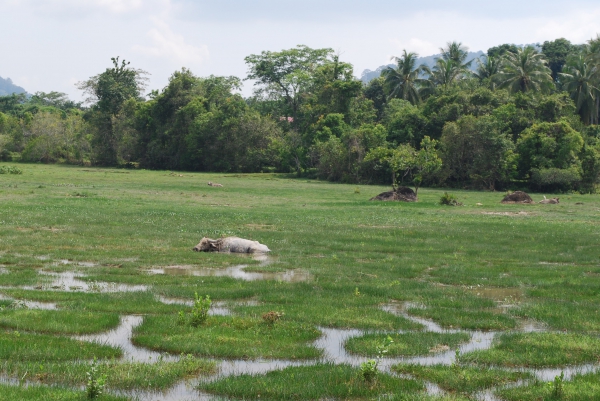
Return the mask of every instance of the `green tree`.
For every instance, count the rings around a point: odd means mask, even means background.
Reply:
[[[392,99],[387,105],[383,122],[388,131],[388,140],[396,145],[406,143],[411,144],[414,148],[421,142],[426,132],[428,121],[419,108],[406,101],[398,99]]]
[[[521,177],[525,178],[529,177],[531,181],[539,187],[566,189],[573,189],[581,178],[581,164],[578,157],[584,144],[581,134],[573,129],[565,120],[554,123],[538,123],[523,131],[517,143],[517,150],[519,155],[518,170]]]
[[[580,55],[569,60],[562,72],[559,74],[562,84],[563,89],[567,91],[576,104],[577,112],[581,117],[582,121],[587,124],[597,123],[598,119],[596,104],[596,100],[600,93],[598,85],[600,82],[600,66],[590,62],[590,58]]]
[[[247,79],[256,80],[255,85],[258,86],[257,94],[270,98],[274,97],[283,99],[287,107],[286,114],[296,119],[298,114],[303,95],[310,88],[313,81],[313,76],[317,68],[330,60],[334,52],[330,49],[312,49],[303,45],[299,45],[295,48],[278,52],[264,51],[260,54],[247,56],[245,61],[249,68]]]
[[[566,39],[561,38],[553,41],[545,41],[542,46],[542,53],[548,62],[548,67],[550,68],[552,77],[555,82],[559,79],[560,75],[559,75],[567,61],[568,57],[578,49]]]
[[[546,61],[542,54],[538,53],[532,46],[528,46],[523,49],[518,49],[517,53],[507,52],[504,55],[501,67],[501,71],[498,75],[499,86],[503,88],[507,88],[512,92],[525,92],[532,91],[539,92],[553,87],[553,81],[551,75],[551,71],[546,65]]]
[[[466,61],[468,54],[468,49],[465,45],[464,47],[461,42],[448,42],[446,48],[440,48],[441,53],[443,59],[447,61],[451,60],[464,72],[468,71],[473,61]]]
[[[401,184],[407,177],[412,177],[416,195],[423,181],[430,178],[439,171],[442,166],[442,161],[439,156],[437,150],[437,141],[433,140],[426,136],[422,140],[418,151],[409,144],[402,144],[395,149],[384,146],[380,146],[373,149],[365,156],[365,161],[375,163],[376,168],[388,167],[392,174],[392,187],[395,189],[398,185],[398,176]]]
[[[509,181],[515,166],[514,145],[510,137],[505,123],[491,116],[484,116],[477,118],[473,116],[464,116],[456,122],[450,122],[445,125],[441,139],[443,167],[443,176],[449,184],[462,187],[469,186],[493,190]]]
[[[95,154],[95,163],[101,165],[116,165],[119,161],[118,151],[121,134],[116,128],[115,120],[119,115],[125,102],[130,99],[140,99],[145,86],[147,73],[138,69],[129,68],[130,63],[123,60],[119,64],[119,57],[111,59],[113,63],[113,68],[108,68],[104,72],[78,84],[78,88],[90,97],[86,100],[94,104],[88,117],[94,126],[96,131],[92,143]]]
[[[494,88],[495,84],[494,79],[495,81],[496,76],[500,70],[500,58],[495,56],[482,56],[476,60],[477,64],[477,69],[475,73],[473,73],[474,77],[475,77],[481,81],[485,81],[489,82],[489,87]]]
[[[388,98],[398,98],[409,101],[413,104],[417,104],[421,101],[419,90],[427,81],[421,77],[427,70],[423,65],[416,67],[416,61],[419,55],[416,53],[409,53],[404,49],[401,57],[394,57],[391,59],[396,61],[396,68],[388,67],[382,71],[382,74],[388,94]]]
[[[432,89],[438,87],[442,89],[448,89],[453,84],[460,79],[465,72],[464,68],[458,63],[455,60],[451,59],[438,58],[433,68],[424,70],[428,75],[428,86],[423,88],[423,92],[426,94],[432,93]]]
[[[501,44],[503,45],[496,46],[488,49],[487,52],[487,56],[489,57],[493,57],[497,59],[500,59],[507,52],[517,53],[518,49],[516,45],[512,44]]]

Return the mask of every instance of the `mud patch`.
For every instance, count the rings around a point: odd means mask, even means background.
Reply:
[[[482,214],[486,215],[490,215],[509,216],[528,216],[532,215],[531,213],[523,211],[518,211],[520,212],[482,212]]]
[[[534,203],[533,199],[526,193],[522,191],[515,191],[514,193],[508,194],[502,199],[501,203],[506,204],[530,204]]]
[[[245,228],[246,227],[252,230],[270,231],[275,230],[275,226],[270,224],[245,224]]]
[[[405,187],[399,187],[394,191],[390,191],[384,192],[370,199],[372,201],[389,201],[412,202],[417,202],[417,197],[415,193],[411,188]]]
[[[521,301],[524,297],[524,293],[522,289],[518,288],[502,288],[480,287],[475,287],[473,288],[469,288],[468,291],[475,295],[480,297],[489,298],[499,303],[513,303]]]

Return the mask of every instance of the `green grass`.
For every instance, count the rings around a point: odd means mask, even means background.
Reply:
[[[110,330],[118,325],[120,320],[118,314],[98,313],[73,311],[51,310],[17,309],[5,310],[0,312],[0,327],[23,331],[32,331],[45,333],[68,334],[87,334]]]
[[[34,386],[22,387],[13,386],[0,383],[0,401],[20,401],[24,400],[37,401],[81,401],[88,400],[85,391],[76,391],[68,389],[63,389],[55,387]],[[109,401],[124,401],[128,399],[124,397],[118,397],[104,394],[106,395],[102,395],[102,400]]]
[[[536,367],[555,367],[595,362],[600,359],[600,338],[578,334],[546,333],[510,333],[501,335],[494,340],[493,346],[490,350],[474,351],[461,355],[461,362],[488,365],[495,365],[511,367],[515,366]]]
[[[104,358],[115,358],[121,356],[121,350],[103,345],[94,344],[63,337],[58,337],[41,334],[22,333],[17,331],[8,331],[4,332],[0,331],[0,362],[4,360],[23,361],[62,361],[83,359]]]
[[[228,377],[213,382],[200,384],[200,389],[215,394],[233,397],[239,399],[284,400],[317,400],[329,398],[360,400],[369,400],[380,395],[391,394],[398,396],[404,394],[413,394],[424,389],[422,385],[415,381],[393,377],[387,374],[380,374],[373,384],[365,382],[358,369],[345,365],[320,364],[315,366],[297,367],[291,367],[278,371],[272,371],[262,375],[244,375]]]
[[[444,390],[451,393],[464,393],[468,394],[494,387],[504,385],[526,379],[531,379],[532,375],[525,372],[510,372],[495,368],[488,368],[457,366],[449,366],[437,365],[431,366],[409,365],[403,365],[401,364],[392,366],[393,371],[398,373],[410,375],[415,378],[432,382],[437,384]]]
[[[566,401],[598,401],[600,392],[600,374],[596,373],[594,374],[576,375],[572,380],[563,382],[563,393],[561,397],[554,396],[554,386],[553,382],[537,382],[528,386],[519,387],[508,389],[503,389],[496,392],[503,400],[510,401],[533,401],[544,400],[553,401],[557,400]]]
[[[298,359],[312,359],[320,357],[322,352],[309,343],[320,337],[320,332],[315,328],[311,326],[290,322],[285,319],[271,325],[266,323],[261,319],[218,316],[209,317],[205,323],[198,327],[178,324],[177,319],[173,316],[152,316],[146,318],[141,326],[135,329],[133,340],[135,344],[156,350],[165,351],[172,353],[188,353],[196,355],[233,359],[247,358]]]
[[[106,389],[130,390],[134,389],[155,390],[163,390],[168,388],[184,378],[213,374],[217,371],[217,364],[212,361],[208,361],[187,356],[183,356],[178,362],[146,363],[120,362],[107,360],[98,361],[98,374],[107,376]],[[16,379],[24,378],[41,384],[73,386],[84,386],[88,382],[87,373],[90,369],[90,362],[9,362],[0,363],[1,372]]]
[[[408,310],[412,315],[430,319],[447,328],[507,331],[518,331],[523,319],[532,319],[569,334],[530,335],[506,334],[493,350],[464,355],[465,361],[499,366],[556,365],[596,361],[600,319],[597,302],[600,285],[600,214],[600,198],[596,195],[566,195],[558,205],[501,205],[501,193],[465,191],[452,191],[466,206],[447,209],[437,204],[443,190],[421,188],[418,202],[409,204],[367,201],[387,188],[379,186],[345,185],[266,174],[243,175],[183,173],[183,178],[159,171],[105,169],[20,163],[23,175],[4,175],[0,181],[0,293],[15,299],[57,303],[58,313],[30,311],[31,316],[53,316],[57,319],[21,320],[17,311],[0,311],[0,317],[8,316],[8,331],[0,336],[6,342],[18,329],[32,347],[22,350],[26,361],[48,363],[61,354],[56,350],[83,347],[59,334],[112,326],[102,316],[132,314],[147,315],[135,341],[155,349],[227,358],[249,357],[316,358],[320,351],[311,347],[319,326],[388,332],[406,330],[406,344],[424,344],[423,326],[380,309],[393,301],[416,304]],[[149,275],[147,269],[189,264],[199,268],[221,268],[241,264],[249,264],[248,271],[282,271],[301,270],[310,274],[309,282],[244,281],[226,277],[197,277],[189,275]],[[193,330],[173,325],[177,312],[188,307],[159,303],[155,295],[192,299],[195,293],[230,303],[233,317],[211,319],[219,324]],[[190,250],[203,236],[216,237],[234,235],[259,241],[272,248],[272,263],[266,266],[241,255],[195,253]],[[38,271],[80,271],[91,285],[96,281],[149,286],[149,291],[138,293],[117,293],[45,291],[51,279]],[[284,312],[284,319],[267,332],[260,315],[269,311]],[[486,296],[488,289],[517,291],[519,296],[508,301]],[[87,359],[101,352],[76,351],[70,357]],[[222,182],[224,188],[208,188],[206,181]],[[235,300],[254,300],[252,305],[235,305]],[[48,332],[45,336],[23,332],[31,330]],[[531,194],[537,201],[543,194]]]
[[[426,332],[416,335],[414,333],[394,334],[389,334],[393,341],[388,349],[387,356],[414,356],[432,354],[442,351],[446,351],[450,348],[455,348],[460,344],[469,341],[470,335],[466,333],[441,333]],[[376,352],[377,346],[382,344],[387,335],[370,333],[359,337],[353,337],[346,341],[345,346],[346,350],[353,354],[364,356],[377,356]]]

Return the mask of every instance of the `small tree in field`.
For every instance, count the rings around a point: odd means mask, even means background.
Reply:
[[[415,189],[415,194],[418,194],[418,190],[423,180],[424,179],[430,177],[439,171],[442,166],[442,161],[438,155],[436,148],[437,144],[437,140],[432,140],[429,136],[425,136],[421,142],[420,146],[421,146],[420,150],[416,153],[412,165]]]
[[[401,177],[401,183],[405,177],[412,175],[415,188],[415,194],[418,194],[418,190],[424,179],[431,176],[441,169],[442,161],[436,151],[437,141],[425,136],[421,142],[419,151],[408,144],[403,144],[395,149],[391,149],[386,147],[379,147],[373,150],[365,157],[365,161],[375,162],[375,168],[388,167],[392,173],[392,186],[395,191],[398,184],[398,177]]]

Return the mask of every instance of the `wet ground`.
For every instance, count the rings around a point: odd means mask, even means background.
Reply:
[[[202,393],[195,389],[198,380],[213,380],[229,375],[258,374],[291,366],[300,366],[313,364],[320,361],[259,360],[218,360],[220,373],[210,378],[183,380],[166,392],[155,392],[137,391],[116,393],[151,401],[215,400],[214,396]],[[143,322],[143,316],[127,315],[122,317],[118,327],[105,333],[72,337],[80,340],[101,343],[121,348],[124,354],[122,360],[145,363],[153,363],[178,360],[179,356],[157,352],[136,346],[131,341],[133,330]],[[278,273],[264,273],[244,272],[246,264],[223,269],[197,269],[193,267],[181,266],[149,270],[149,274],[181,274],[227,276],[245,280],[305,281],[310,279],[309,275],[296,270]],[[425,331],[440,333],[465,332],[471,336],[470,340],[458,347],[459,354],[490,348],[497,333],[493,332],[458,330],[447,330],[432,321],[409,315],[406,311],[419,306],[411,303],[390,303],[380,307],[384,311],[410,320],[423,326]],[[358,366],[371,358],[348,354],[344,345],[349,338],[364,335],[365,331],[353,329],[336,329],[321,327],[322,336],[313,344],[324,351],[323,361]],[[89,283],[79,279],[84,275],[74,272],[57,273],[41,271],[40,274],[51,277],[50,284],[43,285],[41,289],[61,291],[97,291],[104,292],[147,291],[149,287],[141,285],[119,285],[108,283]],[[385,358],[381,359],[379,367],[382,371],[390,372],[391,366],[401,363],[425,365],[452,365],[455,361],[457,351],[441,347],[438,351],[424,356]],[[513,369],[530,372],[539,380],[550,381],[563,372],[566,381],[576,374],[600,371],[600,365],[581,365],[561,368],[539,369]],[[502,304],[509,305],[520,300],[522,293],[519,289],[472,288],[468,290],[480,296],[491,298]],[[230,307],[236,303],[214,302],[210,311],[211,315],[231,315]],[[16,306],[38,309],[57,309],[56,304],[27,301],[16,301]],[[523,321],[520,330],[526,332],[545,331],[544,326],[534,321]],[[191,305],[192,301],[158,296],[158,300],[167,304],[180,304]],[[476,400],[497,401],[492,389],[476,394]],[[443,390],[433,383],[426,383],[427,391],[433,395],[444,394]],[[257,305],[256,301],[243,301],[238,304],[249,306]],[[14,384],[15,380],[4,377],[0,381]],[[0,301],[11,299],[0,294]],[[40,289],[36,287],[19,287],[29,289]],[[68,261],[58,261],[63,264],[72,263]],[[524,381],[512,385],[525,385]],[[262,263],[269,263],[267,258]]]

